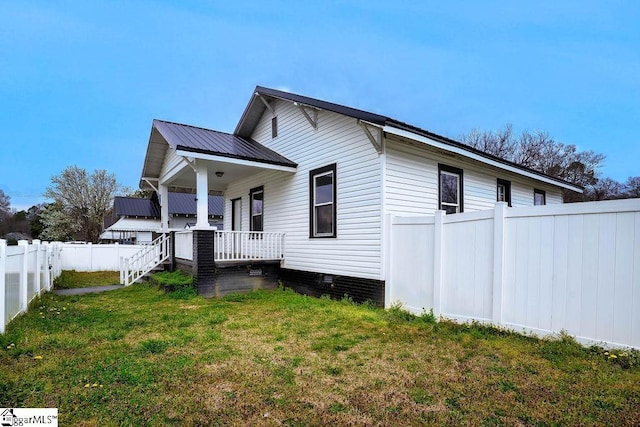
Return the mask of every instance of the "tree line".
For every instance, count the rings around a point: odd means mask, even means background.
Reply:
[[[538,131],[534,132],[526,131],[516,134],[510,124],[497,131],[484,131],[475,129],[461,136],[461,142],[484,152],[520,165],[575,184],[585,188],[582,194],[567,190],[563,192],[564,202],[592,201],[640,197],[640,176],[629,177],[625,182],[620,182],[608,177],[603,177],[600,170],[603,165],[605,159],[604,155],[591,150],[581,151],[573,144],[565,144],[557,141],[546,132]]]

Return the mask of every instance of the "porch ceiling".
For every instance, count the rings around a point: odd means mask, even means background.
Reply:
[[[208,186],[210,192],[224,192],[229,184],[251,176],[266,169],[263,165],[258,164],[252,165],[239,164],[231,162],[214,160],[196,159],[199,164],[203,164],[207,166],[208,176]],[[160,181],[162,184],[178,190],[196,190],[196,175],[194,169],[184,160],[177,172],[172,176],[163,181],[162,177]],[[222,176],[217,176],[216,172],[222,172]]]

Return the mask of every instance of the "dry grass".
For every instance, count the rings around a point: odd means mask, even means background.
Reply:
[[[304,297],[288,291],[262,292],[230,296],[224,300],[174,299],[146,285],[136,285],[128,289],[78,297],[44,296],[28,314],[12,323],[5,336],[0,336],[0,404],[4,406],[58,406],[62,425],[460,425],[636,425],[640,424],[640,367],[621,368],[599,350],[582,348],[568,339],[555,341],[539,340],[482,327],[430,322],[428,318],[408,318],[397,310],[387,311],[342,301]]]

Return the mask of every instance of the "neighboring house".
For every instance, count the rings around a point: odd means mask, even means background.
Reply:
[[[152,242],[155,234],[159,233],[161,229],[161,209],[159,199],[155,191],[150,198],[122,197],[114,197],[114,215],[117,219],[113,224],[106,228],[101,235],[101,240],[105,242],[116,242],[134,244],[144,244]],[[189,223],[195,223],[196,211],[195,194],[169,192],[168,197],[169,201],[168,212],[168,229],[179,230],[185,229]],[[220,196],[209,196],[208,211],[208,220],[210,225],[214,225],[221,229],[224,210],[224,199]]]
[[[233,134],[158,120],[153,122],[140,185],[145,189],[159,189],[160,194],[166,193],[169,187],[193,190],[200,196],[216,189],[225,195],[224,230],[286,233],[284,255],[278,277],[298,290],[313,294],[328,293],[339,297],[347,293],[357,300],[384,302],[384,254],[386,246],[387,215],[426,215],[440,209],[452,214],[493,208],[497,201],[507,201],[511,207],[562,203],[562,190],[583,191],[580,187],[487,154],[450,139],[388,117],[278,90],[257,86]],[[199,196],[196,230],[207,231],[205,199]],[[206,283],[206,269],[198,271],[199,260],[194,251],[194,272],[198,283]]]

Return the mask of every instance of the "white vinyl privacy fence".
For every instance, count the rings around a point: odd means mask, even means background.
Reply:
[[[146,245],[124,245],[116,243],[112,244],[90,244],[60,243],[62,270],[91,271],[119,271],[121,264],[121,258],[129,258],[148,246]]]
[[[30,301],[41,293],[52,289],[54,279],[62,272],[60,255],[62,246],[58,243],[43,243],[35,239],[31,245],[26,241],[20,241],[18,246],[7,246],[6,241],[0,238],[0,333],[3,333],[8,322],[21,313],[26,311]]]
[[[565,331],[583,343],[604,343],[608,345],[640,348],[640,199],[541,206],[526,208],[510,208],[499,202],[494,210],[465,213],[447,216],[441,211],[430,217],[389,217],[389,246],[387,262],[387,294],[385,300],[389,303],[400,301],[408,309],[416,313],[433,309],[436,315],[461,321],[477,320],[512,329],[544,335]]]

